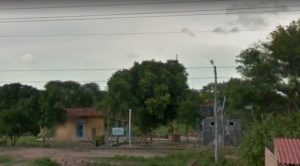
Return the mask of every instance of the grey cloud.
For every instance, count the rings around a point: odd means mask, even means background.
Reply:
[[[256,29],[254,28],[259,28],[267,26],[272,22],[271,19],[275,19],[272,17],[277,16],[280,11],[284,11],[288,10],[287,4],[288,2],[281,1],[277,0],[256,0],[252,1],[240,0],[242,1],[238,1],[226,9],[228,13],[237,12],[237,18],[230,22],[229,24],[232,25],[240,25],[249,28]],[[279,12],[273,12],[261,14],[257,14],[261,11],[273,11],[275,10]],[[254,12],[252,13],[244,13],[246,12]],[[238,8],[241,10],[236,10]]]
[[[228,30],[224,28],[220,27],[216,27],[213,31],[213,32],[221,34],[223,34],[236,33],[240,31],[239,27],[234,27]]]
[[[128,58],[132,59],[136,59],[140,56],[138,54],[131,52],[126,55],[127,57]]]
[[[236,33],[240,31],[239,27],[235,27],[233,28],[228,32]]]
[[[189,36],[194,37],[196,36],[192,31],[187,28],[184,28],[180,30],[182,31],[180,32],[188,34]]]
[[[35,57],[31,54],[25,54],[21,56],[20,55],[20,59],[22,63],[33,63],[35,61]]]
[[[227,32],[227,30],[221,27],[216,27],[213,31],[213,32],[222,34],[226,34]]]

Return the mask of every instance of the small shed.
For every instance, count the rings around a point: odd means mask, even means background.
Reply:
[[[223,126],[221,125],[223,120],[219,119],[219,123],[218,130],[219,128],[218,135],[218,140],[220,145],[222,145],[223,139],[222,135],[224,134],[224,146],[236,146],[239,144],[241,136],[242,129],[241,126],[241,120],[239,119],[235,119],[227,118],[225,117],[223,121]],[[202,139],[203,145],[214,145],[215,139],[215,122],[214,117],[208,117],[202,120]]]

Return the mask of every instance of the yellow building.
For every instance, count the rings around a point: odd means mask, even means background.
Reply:
[[[105,117],[103,112],[100,112],[95,109],[97,108],[67,108],[65,109],[67,118],[66,119],[65,123],[62,124],[58,126],[56,130],[55,137],[57,141],[69,142],[94,141],[98,138],[104,135],[105,131]]]

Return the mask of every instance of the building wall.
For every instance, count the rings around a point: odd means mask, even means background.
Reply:
[[[275,155],[267,148],[265,148],[265,166],[278,166],[276,160]]]
[[[232,119],[224,118],[224,145],[227,146],[236,146],[239,144],[241,135],[241,121],[238,119]],[[212,121],[214,124],[214,118],[212,117],[208,117],[202,120],[202,139],[203,145],[214,145],[215,133],[215,126],[213,126],[211,125]],[[223,131],[222,130],[221,120],[219,120],[218,132],[219,134],[218,139],[221,146],[222,135]],[[229,125],[229,122],[233,122],[234,124],[233,126]]]
[[[103,136],[105,132],[105,128],[104,119],[102,118],[89,118],[86,123],[86,136],[88,140],[92,140],[92,129],[95,128],[96,130],[96,136],[98,137]]]
[[[76,119],[68,119],[64,124],[60,125],[56,128],[55,137],[57,141],[75,141],[84,140],[88,141],[93,139],[93,128],[97,129],[96,130],[96,137],[99,137],[104,135],[105,131],[105,125],[104,118],[80,118]],[[78,139],[77,136],[76,125],[78,121],[83,121],[85,124],[84,133],[85,133],[83,138],[82,139]]]

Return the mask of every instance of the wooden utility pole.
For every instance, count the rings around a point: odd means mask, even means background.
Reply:
[[[211,64],[213,65],[214,71],[215,84],[214,87],[214,115],[215,131],[215,135],[214,133],[215,137],[214,154],[216,164],[218,161],[218,150],[219,146],[218,133],[218,116],[217,99],[217,70],[213,60],[211,60]]]
[[[129,109],[129,124],[128,131],[129,129],[128,134],[128,138],[129,136],[128,140],[129,138],[129,146],[131,149],[131,115],[132,111],[133,110]]]
[[[221,111],[221,119],[222,133],[222,141],[221,139],[222,143],[222,148],[224,148],[225,144],[225,135],[224,120],[224,110],[226,102],[226,96],[224,96],[223,103]]]

